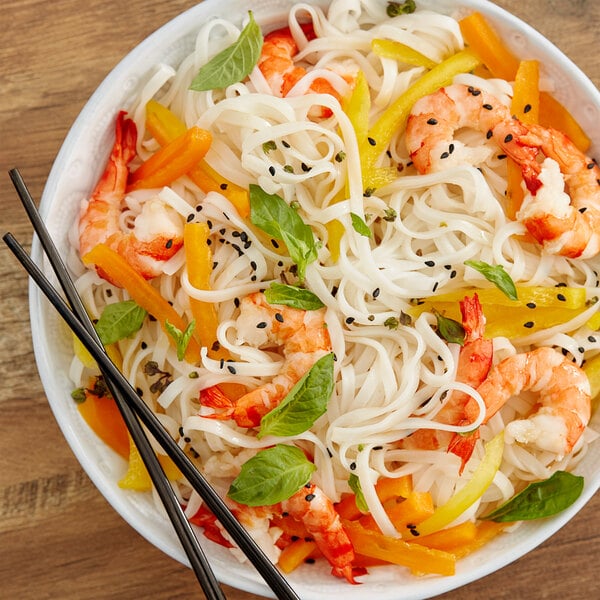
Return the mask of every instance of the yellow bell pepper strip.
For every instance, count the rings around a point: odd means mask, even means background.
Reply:
[[[437,63],[421,53],[410,47],[394,40],[384,39],[372,39],[371,44],[372,51],[378,56],[393,59],[399,62],[429,69],[433,68]]]
[[[102,270],[117,285],[126,289],[130,296],[134,300],[151,315],[158,320],[171,342],[176,344],[165,328],[165,322],[168,321],[181,331],[185,331],[187,325],[184,320],[175,310],[160,294],[155,288],[130,266],[124,258],[104,244],[98,244],[92,250],[82,257],[84,264],[94,265]],[[200,360],[200,348],[198,342],[192,337],[187,346],[185,353],[185,359],[192,364]]]
[[[82,364],[88,368],[93,368],[97,367],[97,363],[83,344],[75,334],[72,334],[73,348],[75,355],[82,363]],[[122,365],[122,358],[116,344],[110,344],[104,347],[112,362],[120,369]]]
[[[485,445],[485,453],[483,458],[473,474],[471,480],[467,483],[444,504],[436,509],[432,515],[419,524],[417,528],[412,530],[411,534],[416,537],[415,533],[425,536],[443,529],[455,520],[470,507],[473,503],[479,499],[492,483],[493,479],[501,464],[504,446],[504,432],[503,430]]]
[[[150,491],[152,488],[152,481],[141,456],[131,436],[129,436],[129,462],[127,471],[123,477],[118,483],[119,487],[123,489],[128,489],[140,492]],[[157,454],[158,460],[167,478],[172,481],[182,478],[182,474],[178,468],[169,457],[165,455]]]
[[[299,539],[294,541],[283,549],[278,560],[278,566],[284,573],[289,574],[314,554],[317,549],[316,543],[311,540]]]
[[[432,297],[421,301],[407,312],[415,318],[424,312],[436,311],[449,318],[460,321],[461,317],[458,302],[468,295],[477,292],[486,318],[486,337],[502,337],[515,338],[520,337],[567,322],[577,316],[588,308],[585,289],[565,287],[517,287],[518,301],[509,300],[498,288],[473,289],[464,289]]]
[[[519,65],[519,61],[503,42],[482,14],[475,12],[460,21],[459,24],[465,41],[469,47],[481,60],[489,70],[493,76],[511,81],[515,79]],[[539,121],[542,126],[555,128],[566,134],[582,152],[586,152],[592,142],[566,108],[548,93],[542,92],[540,96],[540,110]]]
[[[590,383],[592,403],[592,413],[597,409],[600,402],[600,355],[596,355],[590,359],[586,360],[582,367],[588,378]]]
[[[210,147],[212,140],[212,136],[209,132],[198,127],[194,126],[161,148],[151,156],[134,171],[130,174],[128,182],[128,191],[151,188],[164,187],[186,174],[202,159]]]
[[[455,574],[456,558],[451,554],[440,550],[428,548],[417,544],[409,543],[405,540],[384,535],[378,532],[364,528],[358,521],[343,521],[344,528],[350,539],[357,554],[385,561],[389,563],[405,566],[415,572],[431,574],[450,575]]]
[[[363,164],[363,184],[366,189],[376,189],[391,178],[395,169],[389,169],[383,172],[375,166],[379,157],[388,147],[393,135],[405,126],[410,111],[417,100],[436,91],[442,87],[451,83],[456,75],[470,71],[480,64],[480,59],[467,49],[453,55],[437,65],[421,77],[402,94],[387,108],[368,132],[367,140],[360,145],[361,157]]]
[[[98,396],[92,393],[88,390],[85,390],[85,401],[81,403],[77,404],[77,409],[87,424],[101,440],[113,450],[125,459],[129,458],[129,436],[127,428],[119,410],[114,400],[111,396]]]
[[[524,123],[529,124],[539,123],[539,105],[540,101],[539,82],[539,63],[535,60],[525,60],[520,62],[516,75],[513,90],[513,96],[511,106],[511,113]],[[523,180],[521,168],[510,156],[507,163],[507,200],[506,213],[509,218],[514,220],[524,198]]]
[[[212,270],[212,253],[208,241],[210,231],[207,224],[200,222],[196,223],[187,223],[184,227],[184,247],[188,276],[191,285],[202,290],[210,290],[210,277]],[[201,301],[190,297],[190,307],[196,323],[194,333],[200,344],[208,349],[208,357],[216,359],[229,358],[229,353],[217,345],[217,337],[216,332],[218,325],[218,318],[215,304]]]
[[[203,159],[187,173],[191,180],[206,193],[213,191],[223,194],[236,208],[242,217],[247,217],[250,211],[248,191],[228,180],[223,177]],[[170,109],[154,100],[150,100],[146,106],[146,128],[161,146],[165,146],[181,135],[186,132],[186,125]]]

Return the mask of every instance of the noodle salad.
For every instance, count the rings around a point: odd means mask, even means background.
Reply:
[[[554,96],[539,62],[514,57],[479,12],[455,18],[403,2],[333,0],[326,11],[308,3],[294,4],[283,27],[261,27],[251,11],[232,22],[217,17],[199,26],[194,49],[177,67],[158,64],[124,110],[115,115],[114,143],[103,174],[70,231],[70,266],[77,274],[76,286],[112,359],[273,561],[286,573],[314,559],[328,561],[332,574],[354,584],[380,565],[400,565],[415,574],[454,575],[456,561],[526,520],[548,517],[572,505],[583,490],[583,478],[572,473],[598,435],[588,427],[600,376],[600,344],[597,295],[600,245],[600,169],[586,153],[591,141]],[[150,492],[151,483],[93,360],[76,344],[70,372],[80,413],[93,430],[129,463],[120,487]],[[244,558],[159,446],[155,450],[191,522],[208,538]]]

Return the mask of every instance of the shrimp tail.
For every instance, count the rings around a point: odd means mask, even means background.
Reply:
[[[225,420],[229,419],[233,416],[234,408],[234,403],[222,390],[218,385],[213,385],[200,391],[199,397],[200,403],[203,406],[215,409],[219,409],[221,410],[205,417],[219,420]]]
[[[458,456],[461,460],[461,465],[459,469],[459,475],[461,475],[467,463],[471,457],[476,443],[479,438],[479,431],[477,430],[468,434],[463,434],[455,433],[452,438],[448,446],[448,451]]]

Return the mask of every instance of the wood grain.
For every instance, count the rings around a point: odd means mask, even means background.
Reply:
[[[130,528],[111,508],[87,478],[65,442],[45,400],[34,360],[28,316],[27,279],[4,245],[0,253],[0,585],[0,598],[80,600],[149,598],[161,600],[202,596],[190,571],[161,553]],[[0,51],[0,222],[2,233],[9,230],[28,245],[32,233],[5,171],[18,165],[35,198],[40,198],[45,181],[66,133],[89,96],[119,60],[154,29],[196,3],[182,0],[144,1],[90,0],[84,3],[73,0],[8,0],[3,3]],[[498,572],[440,598],[495,600],[526,597],[564,600],[600,597],[600,578],[596,575],[595,558],[600,550],[600,495],[596,495],[574,520],[534,552]],[[597,86],[600,82],[600,64],[596,56],[600,34],[600,5],[594,1],[502,0],[497,3],[521,17],[553,41],[589,75]],[[226,587],[227,597],[233,600],[251,600],[259,597]]]

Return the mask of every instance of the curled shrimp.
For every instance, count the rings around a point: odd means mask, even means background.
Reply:
[[[511,117],[509,109],[497,98],[475,87],[459,84],[454,84],[441,89],[434,93],[422,98],[415,103],[408,117],[405,138],[410,157],[419,172],[424,173],[440,170],[452,164],[473,162],[466,147],[459,150],[460,144],[455,139],[456,132],[462,128],[470,128],[484,133],[488,139],[494,136],[494,128]]]
[[[301,521],[308,532],[313,538],[319,549],[331,565],[333,575],[346,578],[350,583],[357,583],[354,579],[355,572],[352,565],[355,556],[353,545],[344,529],[339,515],[336,511],[332,502],[320,488],[311,482],[307,484],[288,499],[281,503],[281,509],[297,520]]]
[[[141,212],[136,218],[132,229],[123,231],[119,222],[129,173],[128,165],[136,155],[137,130],[134,121],[125,118],[125,112],[121,111],[117,118],[115,129],[115,141],[105,169],[90,198],[83,203],[79,219],[79,243],[80,255],[83,256],[99,243],[104,243],[124,257],[131,266],[147,279],[153,278],[161,273],[164,262],[173,256],[183,245],[182,228],[179,216],[157,199],[149,200],[143,204]],[[106,279],[106,274],[100,273]]]
[[[506,427],[506,433],[518,442],[534,446],[539,449],[552,452],[561,457],[570,453],[588,424],[591,414],[591,397],[589,380],[582,369],[557,351],[549,347],[541,347],[529,352],[509,356],[493,367],[485,381],[477,388],[486,405],[485,424],[511,397],[526,391],[536,392],[539,397],[533,411],[528,417],[510,422]],[[474,401],[467,404],[465,411],[470,421],[477,417],[479,409]]]
[[[305,68],[295,64],[294,56],[298,53],[299,49],[289,27],[285,27],[271,32],[265,36],[258,66],[275,96],[286,97],[290,91],[307,72]],[[326,78],[316,78],[307,90],[312,93],[328,94],[340,100],[340,94]],[[300,25],[303,31],[309,41],[316,38],[312,23]],[[354,81],[354,76],[348,75],[341,75],[350,86]],[[327,109],[323,108],[320,115],[327,118],[332,113]]]
[[[550,253],[575,258],[590,258],[600,252],[600,170],[595,161],[589,158],[562,132],[533,124],[524,125],[514,119],[496,127],[496,132],[505,153],[520,165],[527,192],[517,216],[534,238]],[[540,157],[545,157],[542,163],[538,162]]]
[[[216,386],[200,391],[200,404],[225,411],[209,416],[220,419],[233,418],[238,425],[244,427],[257,427],[264,416],[279,404],[291,389],[314,364],[320,358],[331,351],[331,343],[324,317],[326,309],[304,310],[268,303],[263,293],[256,292],[246,297],[240,302],[240,314],[238,318],[238,336],[257,347],[266,348],[276,346],[281,348],[284,358],[282,369],[272,380],[250,391],[234,401],[230,399]]]
[[[466,296],[460,303],[463,329],[465,333],[464,342],[459,352],[456,376],[456,381],[470,386],[475,389],[486,379],[492,363],[493,353],[493,340],[484,337],[485,325],[485,317],[478,297],[475,293],[472,297]],[[461,457],[462,461],[461,472],[469,457],[465,455],[465,449],[459,442],[462,438],[448,431],[432,429],[419,429],[403,440],[403,448],[434,449],[447,446],[449,451]],[[437,413],[435,420],[440,423],[455,425],[461,424],[465,418],[465,408],[471,398],[466,392],[454,390],[442,409]]]

